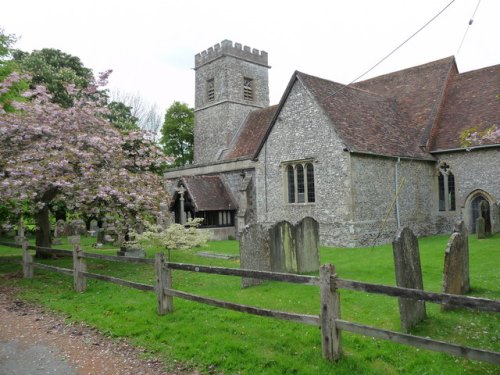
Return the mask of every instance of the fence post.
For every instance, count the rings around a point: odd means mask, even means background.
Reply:
[[[23,253],[22,257],[23,261],[23,277],[26,278],[33,278],[33,258],[31,254],[29,253],[28,248],[28,242],[25,240],[23,240],[22,245],[22,249]]]
[[[320,320],[321,324],[322,344],[323,357],[328,360],[337,360],[342,356],[341,335],[341,331],[336,328],[335,319],[340,319],[340,297],[335,285],[335,269],[333,265],[328,264],[320,266],[320,289],[321,307]]]
[[[168,268],[168,264],[165,261],[163,253],[156,253],[155,256],[156,283],[157,307],[157,311],[160,316],[173,311],[173,297],[166,294],[166,289],[172,288],[172,271]]]
[[[74,287],[75,291],[80,292],[85,292],[87,285],[87,281],[85,276],[80,273],[87,271],[85,260],[82,256],[83,252],[81,248],[79,243],[74,243],[73,254],[73,263],[74,283]]]

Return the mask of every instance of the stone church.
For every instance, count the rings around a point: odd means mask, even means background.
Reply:
[[[320,242],[325,245],[348,247],[362,246],[391,241],[398,227],[405,225],[421,236],[449,232],[457,219],[463,218],[470,231],[475,233],[475,223],[480,214],[486,219],[486,231],[500,232],[500,142],[465,146],[460,136],[470,129],[484,130],[500,123],[500,65],[463,73],[458,71],[454,56],[370,79],[348,86],[296,71],[277,105],[269,106],[268,56],[265,52],[225,40],[195,56],[195,107],[194,164],[171,170],[164,175],[174,197],[171,208],[178,223],[192,217],[204,217],[203,226],[212,229],[215,238],[236,238],[245,226],[254,223],[271,224],[284,219],[294,224],[305,217],[312,217],[320,223]]]

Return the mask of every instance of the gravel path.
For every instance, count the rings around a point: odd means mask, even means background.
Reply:
[[[140,354],[145,352],[122,341],[112,341],[101,334],[96,330],[82,324],[66,324],[63,318],[51,313],[44,312],[42,308],[26,303],[16,298],[13,290],[0,285],[0,375],[38,375],[46,374],[69,375],[152,375],[197,374],[186,370],[179,366],[175,371],[165,372],[163,363],[156,360],[145,360],[140,358]]]

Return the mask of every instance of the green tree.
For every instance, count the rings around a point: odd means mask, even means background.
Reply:
[[[175,101],[168,109],[165,116],[165,121],[161,130],[161,137],[160,142],[166,154],[175,157],[174,166],[181,166],[192,163],[193,157],[193,149],[194,137],[193,133],[194,123],[194,110],[186,104]]]
[[[92,82],[93,76],[92,70],[85,67],[79,58],[63,52],[57,49],[46,48],[41,50],[36,50],[30,53],[17,50],[12,52],[13,58],[19,65],[23,72],[28,72],[31,76],[31,83],[32,87],[43,84],[52,95],[52,101],[66,108],[73,106],[73,98],[67,91],[65,86],[68,84],[73,84],[78,88],[85,88]]]
[[[112,125],[124,132],[139,130],[138,122],[138,118],[132,114],[132,107],[128,106],[121,102],[113,101],[107,105],[109,112],[103,116],[108,119]]]
[[[19,70],[19,68],[16,62],[12,60],[11,54],[13,45],[17,40],[14,34],[6,34],[2,28],[0,28],[0,111],[12,112],[16,109],[10,104],[14,101],[21,101],[25,99],[20,95],[29,87],[25,78],[21,75],[14,73]]]

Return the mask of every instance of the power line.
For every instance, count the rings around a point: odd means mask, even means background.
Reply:
[[[385,56],[370,68],[366,71],[347,84],[343,85],[343,87],[329,95],[322,98],[319,102],[322,102],[327,99],[336,95],[355,82],[370,72],[392,55],[403,46],[424,29],[444,12],[448,8],[456,1],[453,0],[449,3],[440,11],[434,16],[415,32],[396,47],[392,50]]]
[[[460,44],[458,49],[456,53],[458,55],[460,51],[466,37],[470,27],[473,23],[474,19],[474,17],[477,11],[480,4],[481,0],[478,0],[478,2],[474,11],[468,23],[468,25],[466,29]]]

